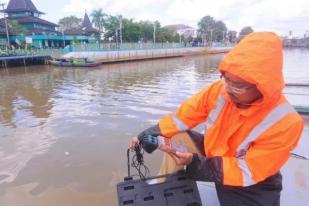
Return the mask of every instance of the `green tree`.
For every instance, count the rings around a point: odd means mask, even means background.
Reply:
[[[174,30],[162,27],[161,26],[158,30],[158,34],[155,36],[157,36],[156,38],[156,42],[163,42],[161,43],[170,42],[179,42],[179,34]]]
[[[255,31],[249,26],[245,26],[247,27],[242,28],[236,41],[236,42],[240,42],[245,36]]]
[[[198,32],[202,34],[204,34],[208,32],[212,29],[214,28],[215,21],[214,18],[208,15],[206,16],[204,16],[198,23]]]
[[[222,41],[227,31],[227,28],[224,22],[220,21],[217,21],[212,17],[208,15],[206,16],[204,16],[198,23],[198,30],[199,36],[200,36],[205,40],[209,42],[210,41]]]
[[[123,25],[122,29],[123,41],[128,42],[136,42],[140,40],[141,36],[141,28],[139,24],[133,21],[133,19],[128,19],[124,18],[122,21],[122,25]]]
[[[227,37],[229,41],[229,42],[234,43],[236,42],[237,36],[237,32],[232,30],[230,30],[229,32],[228,30]]]
[[[175,31],[164,28],[161,27],[160,22],[156,21],[155,22],[147,21],[141,21],[137,22],[132,19],[128,19],[121,16],[116,16],[108,15],[105,19],[103,25],[105,30],[104,35],[104,39],[107,40],[112,37],[113,41],[117,39],[118,43],[120,39],[120,18],[122,22],[122,40],[125,42],[136,42],[141,41],[146,42],[153,41],[154,24],[155,25],[156,35],[156,42],[179,42],[179,37]]]
[[[245,26],[247,27],[242,28],[239,34],[239,36],[244,36],[250,33],[254,32],[254,30],[249,26]]]
[[[72,29],[73,28],[77,28],[81,26],[82,20],[81,18],[78,18],[74,16],[70,16],[68,17],[64,17],[59,20],[58,25],[59,25],[61,30],[63,29],[64,30]]]
[[[225,36],[227,32],[227,28],[224,22],[220,21],[216,21],[214,25],[213,36],[213,40],[218,41],[216,42],[222,41],[224,40],[224,36]]]
[[[103,26],[105,30],[104,35],[104,39],[114,38],[112,39],[116,40],[116,36],[118,36],[120,21],[119,23],[119,18],[116,16],[108,15],[103,23]]]
[[[140,40],[144,41],[142,42],[153,41],[154,23],[156,27],[156,31],[158,28],[159,24],[156,23],[158,22],[153,23],[155,22],[147,21],[141,21],[139,22],[140,32]],[[155,32],[157,33],[157,31]]]
[[[212,39],[213,33],[215,22],[214,18],[208,15],[203,17],[202,18],[198,23],[198,32],[199,36],[201,36],[204,40],[209,41]]]
[[[92,18],[92,22],[97,29],[101,32],[103,32],[105,18],[107,17],[107,14],[104,13],[102,9],[97,9],[99,10],[93,10],[91,14]]]

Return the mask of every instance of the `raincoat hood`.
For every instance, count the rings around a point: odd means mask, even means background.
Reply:
[[[275,98],[279,98],[285,85],[282,72],[283,57],[282,42],[279,36],[271,32],[255,32],[248,35],[228,53],[219,66],[219,72],[227,72],[257,86],[258,90],[263,94],[263,102],[265,102]]]

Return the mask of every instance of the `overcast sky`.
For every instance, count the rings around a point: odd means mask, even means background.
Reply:
[[[158,20],[162,25],[175,24],[186,24],[196,28],[199,20],[204,16],[209,15],[213,17],[217,20],[222,20],[227,26],[229,30],[234,30],[238,31],[245,26],[250,26],[256,31],[263,31],[267,30],[274,31],[281,35],[287,35],[291,29],[294,36],[303,36],[307,31],[309,34],[309,0],[32,0],[36,6],[38,10],[47,13],[41,18],[57,23],[59,19],[66,16],[73,15],[82,18],[86,9],[88,13],[95,9],[102,8],[105,13],[113,15],[122,15],[128,18],[133,18],[137,20]],[[0,2],[8,2],[8,0],[0,0]]]

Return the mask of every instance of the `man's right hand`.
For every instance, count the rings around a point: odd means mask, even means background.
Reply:
[[[137,144],[141,144],[141,145],[145,150],[146,152],[151,153],[153,150],[153,144],[150,144],[152,143],[147,140],[149,140],[149,136],[153,137],[157,137],[157,136],[161,135],[161,132],[158,124],[157,124],[141,132],[137,137],[133,137],[129,148],[134,149]]]
[[[135,148],[139,143],[138,136],[137,138],[136,136],[132,138],[129,148],[132,150],[136,149]]]

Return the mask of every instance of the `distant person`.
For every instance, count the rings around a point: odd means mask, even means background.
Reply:
[[[215,183],[219,201],[222,206],[280,206],[280,193],[282,189],[282,177],[279,170],[289,158],[289,154],[296,146],[303,129],[304,123],[302,119],[286,99],[282,92],[285,85],[282,72],[282,43],[280,37],[273,33],[267,32],[256,32],[248,35],[226,55],[219,67],[221,79],[213,83],[181,104],[174,114],[169,114],[160,120],[158,124],[147,129],[132,139],[131,145],[132,149],[137,143],[142,143],[148,135],[156,136],[160,135],[186,145],[188,152],[170,152],[161,147],[161,150],[166,151],[160,171],[161,174],[172,173],[181,169],[186,165],[186,171],[189,176],[198,181],[211,181]],[[205,133],[201,134],[190,129],[202,123],[205,124]]]

